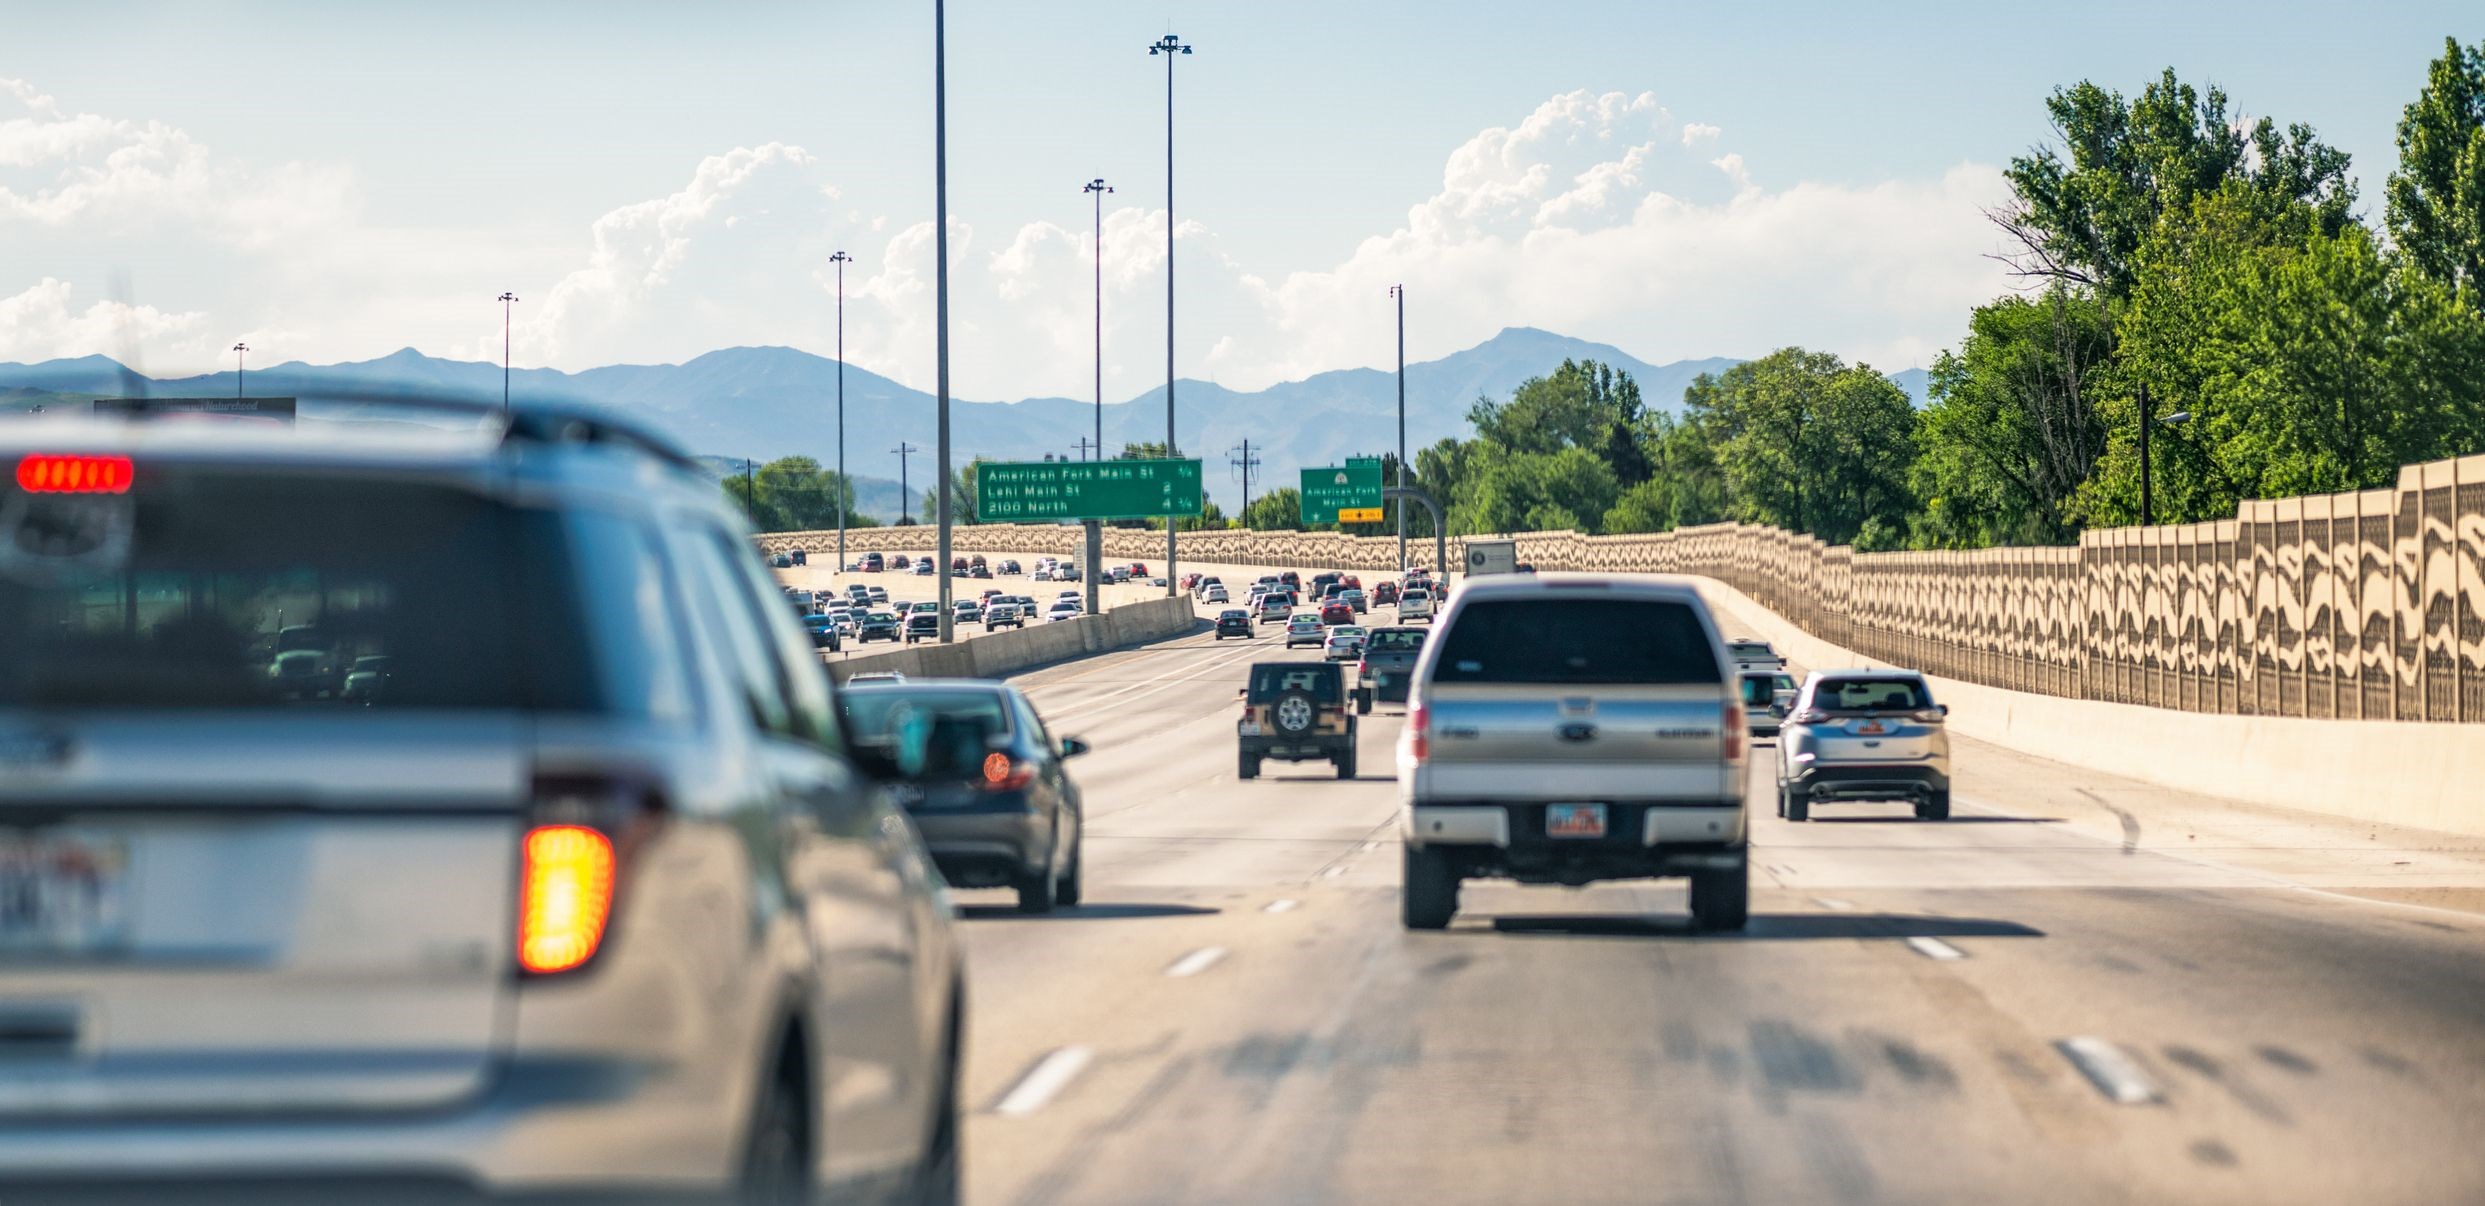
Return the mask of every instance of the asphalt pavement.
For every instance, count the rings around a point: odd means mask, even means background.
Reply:
[[[1802,826],[1774,818],[1765,744],[1752,760],[1753,920],[1743,935],[1692,934],[1679,882],[1546,888],[1470,883],[1459,920],[1442,934],[1400,929],[1392,747],[1403,720],[1388,704],[1362,722],[1360,779],[1338,782],[1326,764],[1274,764],[1254,783],[1235,778],[1235,697],[1250,661],[1288,658],[1272,626],[1250,643],[1194,636],[1021,675],[1055,734],[1085,736],[1097,749],[1073,765],[1087,804],[1086,904],[1045,918],[1015,915],[1006,892],[960,892],[972,998],[966,1178],[973,1203],[2286,1202],[2485,1201],[2485,915],[2485,843],[2187,796],[1958,740],[1955,819],[1917,823],[1904,805],[1832,807]]]

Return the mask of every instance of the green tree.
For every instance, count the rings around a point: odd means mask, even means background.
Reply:
[[[1865,365],[1847,366],[1835,356],[1790,347],[1717,374],[1703,374],[1686,390],[1686,403],[1708,433],[1735,518],[1785,527],[1834,542],[1881,549],[1901,544],[1912,505],[1907,479],[1915,454],[1915,414],[1905,391]]]
[[[1251,499],[1243,518],[1243,526],[1257,530],[1303,530],[1299,489],[1295,487],[1282,487]]]
[[[1707,428],[1695,419],[1676,420],[1660,412],[1650,414],[1641,438],[1650,458],[1650,476],[1623,490],[1604,518],[1602,529],[1608,533],[1654,532],[1719,521],[1728,515],[1728,494],[1708,439]]]
[[[952,523],[959,525],[979,524],[977,503],[977,470],[986,458],[979,458],[953,470],[951,477]],[[937,522],[937,495],[927,487],[924,492],[919,510],[922,521],[928,523]]]
[[[723,488],[752,518],[754,525],[762,531],[803,531],[830,528],[836,525],[839,501],[843,500],[848,528],[878,525],[855,510],[852,481],[822,468],[814,458],[793,455],[770,462],[748,475],[738,470],[722,479]],[[755,488],[756,500],[748,495]]]
[[[2396,133],[2400,164],[2385,186],[2387,223],[2394,244],[2417,271],[2438,282],[2463,290],[2470,306],[2485,311],[2485,43],[2464,49],[2455,38],[2447,38],[2443,56],[2429,64],[2427,83],[2416,101],[2405,107]]]
[[[2189,209],[2194,200],[2239,182],[2264,218],[2288,215],[2309,219],[2323,233],[2335,234],[2350,223],[2354,192],[2346,154],[2318,141],[2310,126],[2291,124],[2283,133],[2265,116],[2246,129],[2228,109],[2228,97],[2214,86],[2203,97],[2168,69],[2133,100],[2087,81],[2053,92],[2045,105],[2064,152],[2046,146],[2013,160],[2005,175],[2015,193],[2015,203],[1991,216],[2019,246],[2010,258],[2021,273],[2087,286],[2117,303],[2134,289],[2140,271],[2134,259],[2162,215]]]
[[[2007,296],[1972,311],[1968,335],[1958,351],[1938,355],[1930,373],[1930,403],[1920,417],[1913,490],[1921,502],[1914,538],[1919,546],[1980,547],[1999,543],[2059,544],[2077,536],[2069,504],[2105,450],[2105,432],[2098,408],[2115,346],[2107,308],[2093,294],[2057,282],[2040,296]]]
[[[1570,529],[1594,533],[1620,492],[1611,469],[1591,451],[1572,446],[1553,453],[1502,453],[1485,461],[1471,489],[1448,509],[1452,529],[1464,533],[1515,532]]]

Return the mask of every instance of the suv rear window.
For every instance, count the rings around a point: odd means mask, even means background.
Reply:
[[[19,519],[0,539],[1,708],[208,710],[317,709],[479,709],[678,716],[688,709],[682,667],[662,650],[676,626],[663,586],[667,575],[646,531],[603,514],[514,507],[454,486],[353,477],[143,466],[135,491],[106,505],[127,507],[128,542],[119,557],[71,562],[33,551],[44,521],[38,508],[9,508]]]
[[[1831,678],[1822,680],[1814,690],[1812,707],[1832,711],[1913,711],[1930,706],[1920,684],[1911,679]]]
[[[1575,684],[1720,684],[1722,675],[1707,633],[1691,606],[1674,601],[1556,598],[1537,600],[1497,600],[1467,605],[1444,634],[1432,676],[1442,683]]]
[[[1342,701],[1342,671],[1335,663],[1287,663],[1257,665],[1252,668],[1248,699],[1254,703],[1265,703],[1288,690],[1301,690],[1310,693],[1316,703],[1331,704]]]

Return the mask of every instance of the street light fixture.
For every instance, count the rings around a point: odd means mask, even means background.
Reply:
[[[1167,309],[1167,432],[1164,455],[1168,458],[1176,456],[1175,423],[1175,304],[1174,120],[1173,63],[1176,56],[1192,54],[1192,47],[1181,42],[1176,35],[1169,33],[1148,47],[1151,56],[1163,55],[1166,60],[1166,145]],[[1167,543],[1166,570],[1167,596],[1172,597],[1178,593],[1178,553],[1175,517],[1168,515],[1166,519]]]
[[[510,408],[510,346],[511,308],[518,297],[512,291],[505,291],[495,299],[504,302],[504,391],[503,414],[504,422],[508,420]]]
[[[245,342],[237,342],[232,348],[237,357],[237,372],[236,395],[237,402],[245,396],[243,385],[245,373],[245,363],[246,353],[250,350]]]
[[[836,270],[836,395],[837,467],[838,479],[835,492],[837,501],[837,535],[836,572],[843,573],[846,566],[846,496],[850,489],[845,460],[843,316],[844,278],[845,265],[853,261],[853,256],[839,249],[829,258]]]
[[[2141,526],[2150,526],[2154,523],[2151,439],[2152,429],[2159,424],[2171,426],[2189,422],[2194,416],[2189,410],[2176,411],[2161,418],[2151,418],[2152,394],[2145,383],[2140,388],[2138,400],[2140,410],[2139,451],[2141,463],[2141,501],[2140,514]]]
[[[1101,178],[1096,178],[1086,184],[1082,191],[1094,195],[1095,211],[1094,245],[1095,307],[1095,443],[1099,458],[1102,443],[1102,378],[1101,321],[1102,296],[1101,287],[1101,198],[1115,191]]]

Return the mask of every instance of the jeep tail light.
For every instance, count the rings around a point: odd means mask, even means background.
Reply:
[[[134,474],[133,461],[125,456],[38,454],[25,455],[17,465],[16,482],[21,489],[30,493],[77,494],[125,493],[130,489]]]
[[[1724,741],[1724,753],[1727,760],[1736,761],[1744,758],[1747,741],[1747,724],[1745,710],[1739,701],[1727,700],[1722,704],[1721,731]]]
[[[1028,785],[1035,776],[1034,764],[1013,760],[1008,754],[996,751],[988,754],[982,763],[976,785],[981,790],[998,792],[1021,789]]]
[[[663,811],[660,797],[636,781],[600,775],[537,775],[532,822],[521,839],[516,960],[524,973],[540,975],[573,971],[589,964],[602,946],[630,865],[661,823]]]

